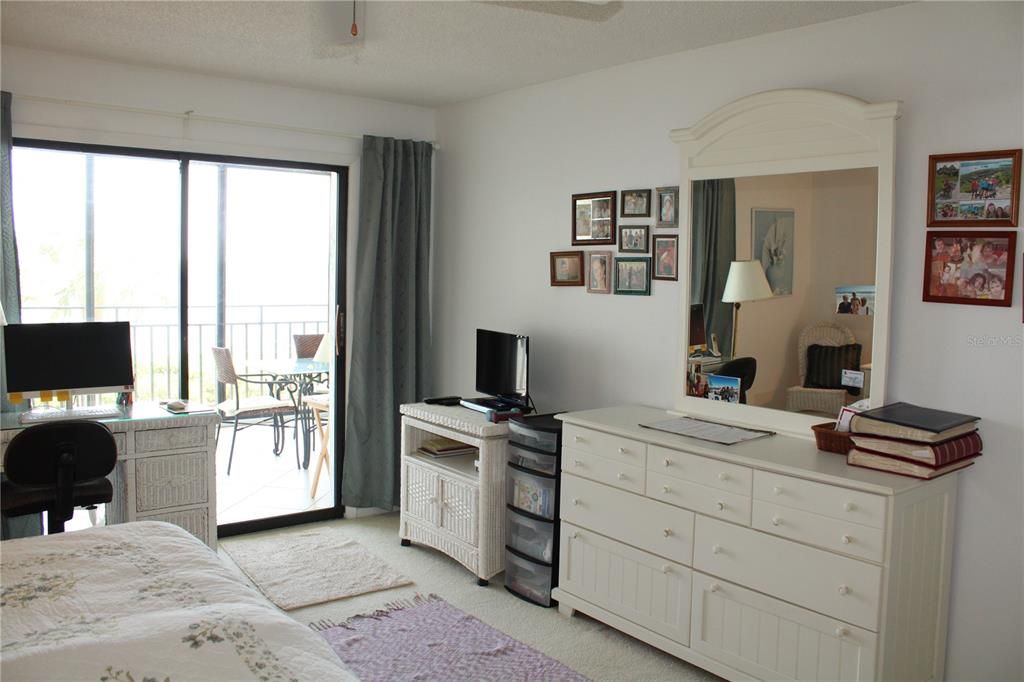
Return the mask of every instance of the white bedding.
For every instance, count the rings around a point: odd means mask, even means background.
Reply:
[[[356,679],[318,634],[284,614],[226,566],[209,548],[175,525],[153,522],[141,522],[0,543],[0,670],[3,680],[83,680],[127,682],[178,682],[182,680],[352,680]]]

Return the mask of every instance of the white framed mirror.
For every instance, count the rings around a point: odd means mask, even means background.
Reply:
[[[873,407],[885,401],[891,291],[894,172],[894,123],[900,114],[900,101],[872,104],[846,95],[816,90],[780,90],[751,95],[720,108],[689,128],[673,130],[670,137],[680,148],[680,258],[690,265],[691,277],[680,279],[679,345],[676,366],[675,409],[681,413],[811,438],[811,425],[835,419],[839,406],[865,398]],[[837,364],[851,368],[841,386],[831,384]],[[818,375],[823,365],[830,368],[824,385]]]

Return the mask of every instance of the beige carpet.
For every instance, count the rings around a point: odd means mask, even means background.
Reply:
[[[306,526],[302,529],[271,535],[247,536],[226,539],[219,544],[265,596],[282,609],[289,610],[410,584],[410,580],[358,543],[346,538],[338,528]]]

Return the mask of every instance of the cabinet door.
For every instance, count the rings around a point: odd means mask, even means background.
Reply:
[[[561,527],[559,585],[561,589],[684,645],[689,643],[691,572],[689,568],[625,545],[595,533],[563,522]]]
[[[405,475],[403,495],[403,513],[434,526],[438,526],[440,492],[439,487],[439,478],[436,472],[416,465],[406,460],[405,465]]]
[[[876,634],[714,578],[695,572],[693,576],[693,607],[691,631],[691,648],[759,679],[860,681],[874,680]]]
[[[441,496],[440,519],[439,526],[456,537],[472,545],[477,547],[478,505],[477,489],[473,486],[460,481],[448,478],[442,475],[440,479]]]

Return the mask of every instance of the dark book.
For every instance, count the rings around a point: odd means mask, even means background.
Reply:
[[[982,449],[982,439],[976,430],[938,443],[927,443],[897,438],[863,434],[852,434],[851,438],[858,449],[877,454],[897,457],[931,466],[943,466],[980,453]]]
[[[936,443],[973,431],[978,417],[917,406],[902,401],[862,412],[854,416],[851,421],[851,430],[855,433],[873,434],[909,440]]]
[[[931,479],[972,465],[980,453],[940,467],[933,467],[895,457],[867,452],[854,448],[848,454],[848,464],[922,479]]]

